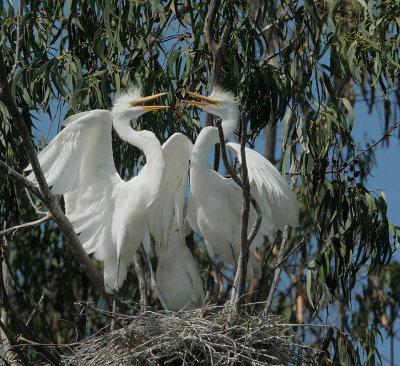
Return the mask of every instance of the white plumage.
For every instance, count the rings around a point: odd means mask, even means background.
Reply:
[[[162,146],[163,154],[165,161],[165,170],[161,185],[154,203],[149,222],[149,232],[153,235],[155,242],[161,245],[166,245],[172,216],[174,211],[178,227],[182,240],[184,240],[183,233],[183,219],[184,199],[187,177],[189,169],[193,145],[187,137],[180,133],[174,133]]]
[[[130,121],[151,110],[165,108],[164,106],[140,106],[145,102],[158,97],[163,94],[142,98],[138,89],[133,89],[115,100],[112,111],[96,110],[76,114],[64,122],[65,127],[38,156],[43,171],[48,184],[52,187],[53,193],[64,195],[66,214],[79,236],[83,246],[88,253],[94,253],[98,260],[104,261],[104,273],[105,287],[108,292],[120,288],[126,276],[128,267],[133,260],[133,256],[142,241],[152,206],[158,192],[164,172],[164,160],[160,143],[151,131],[136,131],[131,128]],[[144,151],[147,163],[138,175],[127,182],[121,179],[116,170],[113,160],[111,130],[113,126],[122,139]],[[28,177],[32,182],[36,181],[32,172]]]
[[[209,151],[219,140],[218,128],[210,126],[202,129],[193,148],[190,172],[190,190],[189,194],[187,218],[194,230],[198,229],[203,235],[207,249],[213,258],[216,251],[223,261],[231,264],[235,263],[232,248],[237,261],[241,245],[240,233],[241,219],[242,191],[231,178],[224,178],[220,174],[209,168],[207,161]],[[261,268],[254,254],[254,249],[262,243],[263,235],[268,235],[274,227],[282,228],[287,224],[294,226],[298,226],[298,205],[296,197],[275,167],[266,159],[259,154],[250,149],[246,148],[246,156],[249,178],[251,182],[251,192],[259,203],[262,211],[262,223],[256,238],[251,246],[247,275],[248,279],[261,276]],[[225,138],[228,139],[233,134],[238,122],[239,112],[234,96],[216,88],[208,98],[194,93],[190,94],[203,100],[204,102],[184,101],[198,106],[205,111],[221,118]],[[249,222],[249,233],[255,221],[256,217],[254,208],[251,207]],[[228,147],[240,157],[240,145],[231,142]]]
[[[156,274],[156,280],[158,285],[164,296],[168,309],[172,311],[191,310],[201,307],[204,303],[204,293],[203,284],[193,257],[190,251],[182,241],[180,233],[177,224],[171,224],[169,229],[167,241],[162,246],[157,242],[155,246],[158,263]]]

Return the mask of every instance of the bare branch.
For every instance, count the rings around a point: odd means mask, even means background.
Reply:
[[[22,320],[20,316],[11,305],[8,298],[4,284],[3,277],[0,281],[1,297],[1,301],[2,305],[7,311],[14,326],[17,327],[22,334],[29,339],[37,343],[36,336],[25,324]],[[45,348],[41,346],[34,347],[45,359],[51,363],[49,364],[58,365],[59,363],[59,358],[55,356],[51,353]],[[13,344],[12,340],[7,336],[11,344]],[[1,272],[1,276],[2,278],[2,274]],[[3,326],[2,329],[4,331]]]
[[[262,218],[261,210],[257,202],[250,192],[250,187],[248,177],[245,153],[245,146],[247,139],[247,125],[244,121],[244,113],[242,113],[242,136],[241,147],[242,169],[242,180],[239,179],[229,163],[226,152],[225,138],[223,132],[221,122],[217,122],[222,156],[224,164],[227,170],[231,175],[232,179],[242,188],[243,194],[243,199],[241,225],[241,242],[242,242],[237,269],[232,290],[231,299],[232,312],[230,318],[230,323],[233,324],[237,321],[243,304],[248,258],[249,260],[249,249],[252,242],[255,238],[260,227]],[[250,207],[250,201],[256,210],[257,217],[256,221],[249,236],[247,236],[248,228],[248,222]]]
[[[21,184],[31,192],[36,195],[39,199],[43,200],[43,197],[38,187],[35,185],[25,177],[17,172],[0,160],[0,172],[9,177],[18,183]]]
[[[82,246],[71,224],[57,203],[53,194],[48,186],[40,166],[35,149],[31,140],[30,134],[21,114],[18,109],[11,95],[11,92],[7,80],[7,74],[3,59],[3,55],[0,50],[0,100],[4,103],[13,122],[17,128],[22,139],[22,142],[28,156],[38,184],[41,194],[38,195],[42,200],[67,239],[75,255],[94,285],[103,296],[107,304],[111,306],[110,295],[106,293],[103,279]],[[31,189],[33,185],[27,186],[25,179],[20,179],[20,175],[12,175],[27,187]],[[35,191],[38,191],[36,187]]]
[[[231,24],[228,22],[223,31],[221,37],[220,41],[218,44],[215,38],[214,26],[216,17],[221,1],[219,0],[212,0],[205,18],[205,36],[209,51],[212,59],[212,63],[210,79],[210,90],[212,91],[215,85],[219,83],[222,64],[223,62],[224,52],[223,52],[231,30]],[[218,171],[220,158],[220,147],[217,143],[214,148],[214,156],[213,169]],[[205,127],[210,126],[214,126],[213,116],[206,112],[205,119]]]
[[[245,147],[247,139],[247,121],[242,117],[241,145],[241,153],[242,167],[241,171],[242,191],[242,203],[241,226],[241,247],[237,269],[235,276],[234,283],[232,291],[231,300],[232,309],[230,321],[231,324],[235,324],[240,314],[241,306],[244,300],[244,293],[247,271],[247,266],[249,258],[249,248],[250,244],[247,237],[250,208],[250,188],[245,151]]]
[[[146,312],[148,307],[147,294],[147,289],[143,268],[143,266],[140,249],[138,249],[135,254],[134,259],[134,263],[135,269],[138,279],[140,291],[140,303],[141,313],[145,313]]]
[[[23,0],[19,0],[19,7],[16,18],[17,30],[15,52],[14,64],[11,71],[11,74],[14,74],[18,65],[19,59],[20,39],[20,33],[21,19],[23,4]]]
[[[221,154],[224,164],[224,165],[231,177],[240,188],[242,188],[242,183],[241,181],[233,170],[229,163],[226,152],[226,147],[225,140],[222,129],[221,122],[217,122],[217,126],[219,131],[220,142],[221,148]],[[250,245],[256,236],[261,224],[262,215],[261,214],[261,210],[259,205],[252,194],[250,194],[250,200],[256,212],[257,216],[256,222],[253,227],[248,239]]]
[[[37,205],[35,203],[32,198],[28,189],[26,187],[25,190],[29,201],[32,206],[35,210],[37,214],[44,215],[48,214],[46,213],[48,212],[42,211],[41,211]]]
[[[283,267],[284,260],[284,256],[286,248],[288,236],[289,227],[290,226],[286,225],[283,232],[282,239],[277,260],[277,263],[275,267],[274,277],[270,288],[264,309],[264,314],[267,314],[269,312],[272,302],[275,291],[279,281],[281,272]],[[296,180],[292,178],[292,180],[290,188],[293,189]]]
[[[392,131],[396,129],[400,126],[400,123],[398,122],[394,124],[394,125],[387,129],[381,137],[381,138],[377,140],[374,144],[370,145],[369,147],[362,151],[353,158],[342,165],[344,165],[342,169],[341,170],[345,169],[346,166],[350,165],[357,160],[363,155],[372,149],[382,141],[389,136]]]
[[[39,225],[51,219],[51,214],[48,213],[48,214],[40,219],[30,222],[26,223],[16,226],[0,231],[0,237],[5,236],[11,233],[13,234],[16,231],[22,228],[34,226]]]
[[[283,265],[289,257],[303,245],[308,237],[308,236],[314,227],[315,226],[313,226],[309,228],[309,230],[304,235],[304,236],[292,250],[284,257],[281,261],[277,262],[273,269],[274,270],[279,267]]]

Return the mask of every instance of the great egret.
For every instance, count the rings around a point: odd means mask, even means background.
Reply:
[[[194,230],[198,229],[204,237],[206,248],[213,259],[216,251],[224,262],[232,264],[236,263],[241,245],[240,233],[241,221],[242,191],[231,178],[225,178],[215,171],[209,168],[207,161],[209,151],[220,140],[217,127],[210,126],[202,129],[198,136],[193,148],[190,171],[190,189],[188,201],[187,217],[190,224]],[[258,202],[262,211],[262,221],[260,229],[251,247],[247,275],[247,279],[261,277],[261,267],[254,254],[254,249],[262,244],[263,235],[269,235],[275,226],[282,230],[286,224],[297,227],[299,211],[296,197],[286,182],[274,166],[265,158],[253,150],[246,148],[246,157],[249,179],[251,183],[251,192]],[[220,89],[215,88],[209,97],[189,92],[189,94],[202,100],[203,102],[184,100],[183,102],[192,104],[199,107],[205,111],[221,118],[224,135],[226,140],[233,134],[238,122],[239,110],[233,95]],[[240,158],[240,145],[235,143],[228,143],[227,146]],[[249,232],[255,221],[255,212],[252,207],[250,214],[249,227]]]
[[[165,93],[144,97],[140,95],[139,89],[133,88],[129,92],[122,94],[115,100],[111,112],[106,110],[96,110],[75,114],[64,121],[65,128],[39,153],[38,158],[48,183],[54,194],[64,194],[66,213],[88,254],[93,253],[97,259],[104,262],[104,278],[106,291],[110,293],[119,289],[126,277],[128,267],[141,243],[149,218],[153,203],[157,195],[162,179],[165,165],[161,145],[154,133],[146,130],[136,131],[131,128],[131,120],[149,111],[169,107],[167,106],[145,106],[144,103],[166,94]],[[116,170],[113,159],[111,133],[112,125],[117,132],[120,138],[144,151],[147,162],[138,175],[127,182],[121,179]],[[36,182],[32,172],[28,177],[31,181]]]
[[[184,262],[189,255],[181,256],[176,256],[170,255],[170,252],[176,252],[177,248],[181,248],[184,242],[183,223],[183,217],[184,197],[187,177],[193,144],[189,141],[187,137],[180,133],[175,133],[162,145],[162,149],[165,162],[165,169],[162,181],[152,207],[148,225],[148,229],[143,241],[144,246],[151,273],[151,282],[163,306],[167,310],[172,310],[177,309],[176,301],[180,304],[179,300],[171,299],[171,292],[165,286],[166,280],[159,280],[164,276],[173,282],[180,283],[183,287],[179,290],[181,294],[187,294],[186,298],[190,297],[193,290],[188,284],[188,281],[182,281],[180,277],[183,274],[173,268],[177,267],[188,268],[193,267],[191,262]],[[155,279],[151,263],[150,252],[151,252],[150,233],[153,236],[156,248],[156,254],[160,253],[163,259],[161,259],[162,266],[160,271],[157,270],[157,280]],[[175,210],[176,226],[179,235],[179,244],[177,238],[175,233],[171,234],[171,220]],[[173,245],[169,246],[168,242],[173,240]],[[167,267],[171,267],[171,273],[168,273]],[[163,293],[164,287],[167,293]],[[175,274],[179,276],[174,278]],[[159,273],[163,273],[162,277]]]
[[[204,293],[203,284],[193,257],[190,251],[182,240],[182,236],[176,224],[170,224],[167,241],[162,244],[156,242],[155,247],[158,262],[156,274],[156,281],[164,297],[168,310],[174,311],[187,310],[192,310],[201,307],[204,303]]]

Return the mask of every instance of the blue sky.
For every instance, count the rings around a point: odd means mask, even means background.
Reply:
[[[398,137],[399,131],[395,130],[390,138],[389,146],[381,144],[374,148],[377,165],[372,170],[367,182],[367,188],[370,190],[380,190],[384,192],[387,198],[388,210],[387,216],[389,220],[395,224],[400,224],[400,193],[399,189],[400,173],[400,166],[399,162],[400,156],[400,141]],[[360,148],[365,148],[365,141],[376,141],[383,135],[384,129],[383,113],[382,108],[377,107],[374,113],[368,115],[366,106],[361,103],[357,103],[354,109],[355,120],[354,127],[354,138],[361,143]],[[390,349],[389,340],[384,339],[383,345],[378,338],[377,341],[378,348],[383,357],[382,358],[383,365],[389,365]],[[396,338],[394,348],[395,356],[395,360],[400,360],[400,340]],[[393,260],[400,261],[400,255],[398,251],[394,255]],[[398,320],[396,330],[400,327]],[[391,124],[400,121],[392,120]]]

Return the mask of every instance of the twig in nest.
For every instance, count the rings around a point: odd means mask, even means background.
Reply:
[[[118,365],[122,364],[131,365],[177,364],[190,365],[227,365],[233,364],[267,366],[293,363],[299,361],[310,365],[315,364],[315,351],[308,346],[297,343],[296,336],[292,329],[292,325],[282,325],[281,318],[273,315],[262,315],[241,317],[235,325],[229,325],[228,321],[229,313],[224,307],[216,306],[208,306],[205,317],[202,309],[177,313],[167,312],[149,312],[137,317],[130,317],[128,326],[112,333],[98,334],[86,339],[75,349],[73,354],[63,360],[66,365]]]

